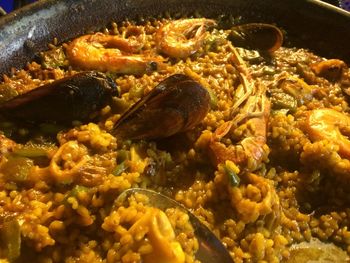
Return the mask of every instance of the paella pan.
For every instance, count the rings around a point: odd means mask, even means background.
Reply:
[[[286,25],[284,19],[270,21],[264,13],[255,13],[257,8],[247,2],[232,4],[239,9],[231,15],[217,7],[213,13],[200,8],[196,11],[184,10],[184,2],[175,13],[163,10],[157,16],[146,8],[143,17],[127,13],[134,8],[142,8],[143,4],[125,1],[117,4],[126,16],[122,19],[113,12],[104,18],[98,13],[107,10],[103,7],[83,23],[87,26],[78,30],[79,23],[63,34],[56,25],[46,33],[29,26],[25,39],[18,34],[18,41],[24,44],[7,48],[3,55],[7,62],[2,65],[3,78],[0,88],[0,152],[0,256],[6,262],[131,262],[197,262],[198,239],[187,213],[176,208],[160,209],[151,204],[146,194],[134,193],[121,203],[115,202],[123,191],[134,188],[150,189],[172,198],[189,210],[221,241],[234,262],[291,262],[313,260],[347,262],[349,251],[349,197],[348,193],[350,165],[349,116],[350,73],[347,63],[349,49],[333,49],[318,40],[318,30],[305,34],[314,24],[307,26],[304,32],[297,34],[295,28]],[[42,10],[37,3],[25,12],[49,12],[61,5],[44,1]],[[65,1],[74,12],[87,12],[94,4],[81,5]],[[313,10],[348,21],[347,16],[326,11],[316,3]],[[340,27],[331,42],[334,47],[347,41],[339,37]],[[46,22],[53,18],[49,16],[39,18]],[[289,4],[292,10],[302,3]],[[312,35],[313,41],[303,42]],[[3,37],[9,28],[4,26]],[[271,10],[282,8],[278,4]]]

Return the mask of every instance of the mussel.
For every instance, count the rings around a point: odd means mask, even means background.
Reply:
[[[277,27],[273,25],[269,24],[259,23],[249,23],[232,27],[228,38],[236,47],[240,47],[262,51],[265,51],[271,53],[275,51],[281,47],[283,42],[283,34],[281,30]]]
[[[135,104],[125,113],[121,117],[117,122],[112,133],[119,137],[131,139],[154,139],[168,137],[180,132],[191,129],[203,120],[210,108],[210,96],[207,90],[198,83],[186,75],[180,74],[175,74],[162,81],[147,95]]]
[[[92,113],[100,109],[109,103],[112,96],[116,96],[118,92],[115,82],[104,74],[96,72],[91,71],[87,72],[82,72],[69,77],[63,78],[37,88],[3,103],[0,106],[0,113],[8,118],[34,122],[40,122],[51,121],[59,123],[68,123],[77,120],[84,121],[88,120]]]

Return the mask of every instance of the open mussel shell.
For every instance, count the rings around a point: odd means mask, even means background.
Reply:
[[[60,79],[48,84],[41,86],[26,93],[16,97],[4,103],[0,104],[0,113],[8,118],[34,122],[39,122],[50,121],[60,123],[68,123],[75,120],[83,121],[88,120],[91,114],[105,106],[111,99],[111,97],[117,95],[118,91],[115,82],[104,74],[90,71],[76,74],[72,76]]]
[[[234,46],[263,51],[270,52],[274,52],[282,46],[283,42],[283,34],[281,30],[277,27],[273,25],[269,24],[259,23],[251,23],[239,25],[232,27],[228,39],[232,42]]]
[[[201,122],[208,112],[210,107],[210,97],[208,91],[195,81],[186,75],[181,74],[177,74],[169,77],[161,82],[147,95],[135,104],[125,113],[121,117],[115,125],[113,132],[116,136],[131,139],[154,139],[168,137],[180,132],[191,129]]]

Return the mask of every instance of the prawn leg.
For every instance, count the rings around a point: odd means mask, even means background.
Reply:
[[[265,94],[266,90],[265,87],[253,81],[243,60],[232,45],[232,56],[230,60],[238,71],[243,91],[241,95],[234,103],[230,113],[231,119],[220,126],[217,129],[212,135],[211,141],[209,145],[212,160],[215,166],[228,160],[232,161],[236,164],[243,167],[248,171],[253,171],[259,168],[263,160],[267,157],[269,150],[266,144],[267,128],[267,123],[270,110],[270,104]],[[237,144],[227,146],[221,141],[225,136],[229,136],[230,131],[242,126],[245,130],[244,137]]]

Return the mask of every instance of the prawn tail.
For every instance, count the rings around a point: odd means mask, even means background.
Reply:
[[[268,156],[270,151],[268,146],[267,146],[265,137],[261,136],[257,136],[259,137],[249,137],[242,140],[241,144],[243,148],[245,153],[248,170],[253,171],[259,168],[260,167],[263,160],[267,159]]]
[[[214,165],[219,165],[220,163],[224,163],[227,159],[233,162],[238,165],[240,165],[246,162],[247,161],[247,157],[246,153],[244,149],[241,145],[229,146],[217,141],[214,141],[209,144],[209,155],[211,160]]]
[[[134,56],[122,56],[111,58],[108,66],[108,70],[116,73],[141,75],[145,73],[150,73],[158,70],[164,68],[164,61],[158,57]]]

